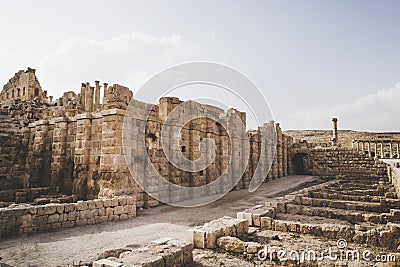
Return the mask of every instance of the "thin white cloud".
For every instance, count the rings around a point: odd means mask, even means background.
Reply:
[[[400,123],[398,117],[400,113],[400,82],[391,88],[380,90],[375,93],[361,97],[350,103],[329,107],[318,107],[308,110],[294,111],[290,113],[286,119],[282,121],[283,127],[287,129],[326,129],[330,127],[330,117],[338,117],[340,122],[339,126],[343,129],[352,129],[370,131],[398,131],[400,127]],[[344,95],[343,100],[346,100]]]
[[[82,82],[98,80],[102,82],[117,83],[128,86],[133,90],[137,89],[143,82],[157,72],[167,67],[193,58],[196,53],[196,49],[187,44],[184,44],[180,36],[171,36],[159,38],[142,33],[134,33],[130,34],[124,34],[105,40],[98,40],[79,37],[70,38],[62,42],[57,49],[48,53],[42,58],[37,66],[39,79],[44,89],[48,90],[50,95],[60,96],[64,91],[71,90],[78,91]]]

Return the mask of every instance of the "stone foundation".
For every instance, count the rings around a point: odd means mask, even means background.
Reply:
[[[125,248],[123,252],[112,253],[110,254],[115,254],[114,257],[110,257],[93,262],[92,267],[112,267],[135,266],[158,267],[167,267],[190,266],[193,261],[193,253],[192,255],[193,248],[192,244],[178,241],[168,238],[162,238],[154,241],[150,244],[136,249]]]
[[[52,230],[52,229],[69,228],[77,226],[95,224],[110,221],[117,221],[136,217],[136,206],[134,197],[115,197],[117,198],[91,200],[87,201],[79,201],[76,203],[54,204],[39,205],[35,206],[25,204],[12,208],[0,208],[0,223],[1,237],[8,237],[28,233]]]

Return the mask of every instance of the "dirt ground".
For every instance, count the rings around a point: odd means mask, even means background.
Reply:
[[[223,198],[213,203],[204,206],[193,208],[181,208],[163,205],[155,208],[139,211],[136,219],[80,227],[30,235],[0,241],[0,262],[13,266],[66,266],[83,262],[89,262],[96,259],[102,252],[113,249],[122,248],[128,245],[144,245],[163,237],[169,237],[181,240],[186,240],[188,236],[188,230],[192,227],[223,216],[230,216],[235,217],[237,212],[249,207],[259,204],[263,204],[270,198],[283,195],[318,182],[317,178],[310,176],[300,176],[296,175],[281,178],[262,185],[256,192],[250,193],[246,190],[242,190],[231,192]]]

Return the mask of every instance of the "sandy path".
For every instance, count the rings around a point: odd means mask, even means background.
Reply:
[[[269,198],[293,191],[317,179],[311,176],[287,176],[262,185],[256,192],[250,193],[246,190],[242,190],[231,192],[223,198],[215,202],[205,206],[193,208],[180,208],[168,206],[162,206],[138,212],[137,218],[129,220],[87,226],[36,234],[0,241],[0,251],[1,263],[6,263],[12,266],[65,266],[82,261],[86,261],[97,258],[99,254],[107,250],[124,247],[130,244],[147,244],[153,240],[166,236],[183,240],[187,237],[188,230],[194,225],[200,224],[224,216],[236,216],[236,212],[255,205],[264,203]]]

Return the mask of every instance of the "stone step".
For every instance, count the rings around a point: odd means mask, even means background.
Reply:
[[[318,198],[313,198],[298,196],[295,199],[294,204],[305,206],[314,207],[318,207],[327,208],[325,207],[347,210],[355,210],[373,212],[382,213],[386,212],[390,212],[390,205],[383,197],[379,203],[373,202],[352,201],[344,200],[337,200]]]
[[[215,249],[217,246],[217,241],[219,237],[226,236],[230,236],[239,237],[247,234],[249,230],[249,224],[247,219],[237,219],[225,216],[207,223],[202,226],[195,227],[192,231],[192,241],[195,248],[202,248]]]
[[[348,195],[361,196],[385,196],[386,191],[384,190],[371,189],[367,190],[347,190],[329,189],[323,189],[325,190],[321,190],[321,192],[332,193],[340,193]]]
[[[396,198],[388,198],[388,193],[384,196],[386,197],[378,196],[368,196],[350,195],[339,193],[331,193],[321,192],[311,191],[313,192],[308,192],[307,197],[314,198],[318,198],[343,200],[351,201],[370,202],[377,202],[379,203],[382,199],[386,199],[386,201],[390,203],[390,207],[393,208],[400,208],[400,200]],[[392,196],[396,196],[394,193]]]
[[[347,190],[369,190],[367,189],[373,190],[378,188],[382,188],[387,190],[393,187],[391,184],[386,184],[371,184],[367,185],[361,184],[355,184],[349,185],[351,184],[340,184],[333,186],[328,186],[324,189],[331,189],[342,190],[340,189]]]
[[[368,222],[376,224],[384,224],[389,222],[396,223],[400,222],[400,210],[396,210],[392,209],[387,213],[380,213],[363,211],[355,210],[347,210],[325,207],[312,207],[286,203],[280,211],[285,213],[292,214],[322,217],[336,219],[350,222],[351,223]]]
[[[323,237],[332,240],[343,239],[349,242],[353,242],[357,244],[365,244],[375,246],[384,247],[390,249],[397,249],[399,243],[398,239],[400,236],[400,224],[393,224],[371,227],[367,227],[360,225],[350,226],[346,224],[316,223],[304,223],[299,221],[274,219],[267,217],[261,217],[261,230],[269,230],[284,233],[294,233],[315,236],[319,238]]]

